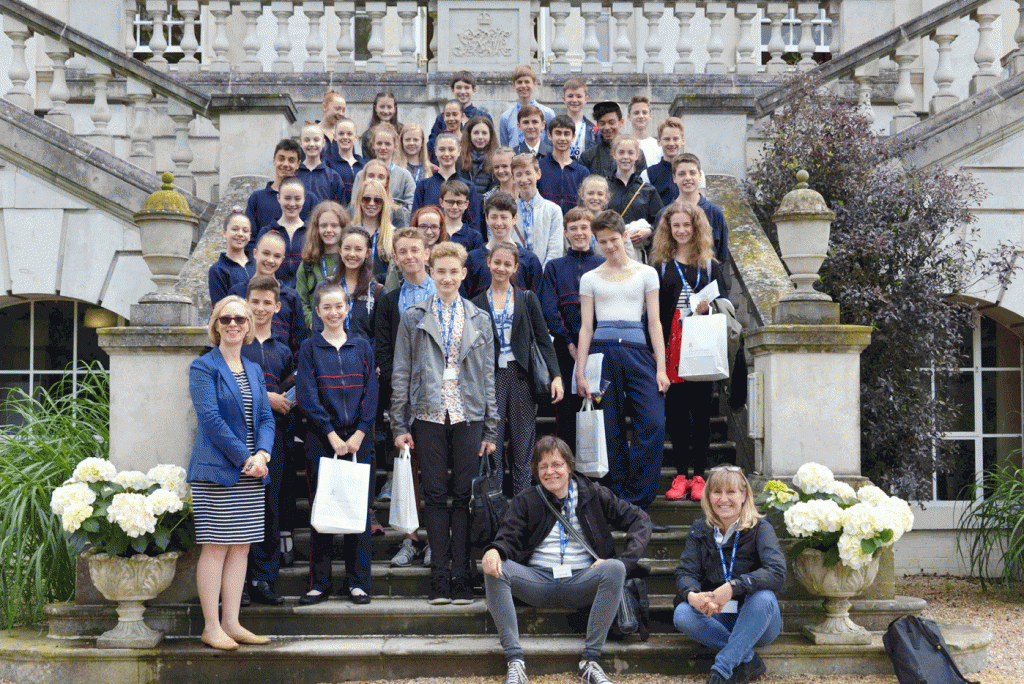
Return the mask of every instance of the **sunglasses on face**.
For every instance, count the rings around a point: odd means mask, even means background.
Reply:
[[[376,197],[362,197],[361,200],[362,203],[376,205],[383,205],[384,201],[382,198]]]
[[[247,317],[239,315],[235,316],[223,315],[218,318],[219,323],[224,326],[234,323],[239,326],[244,325],[248,321]]]

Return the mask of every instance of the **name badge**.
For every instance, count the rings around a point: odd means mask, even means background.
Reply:
[[[561,565],[557,565],[552,568],[554,578],[559,579],[564,578],[568,578],[572,576],[572,572],[570,566]]]
[[[738,602],[735,600],[729,600],[723,607],[721,611],[723,613],[738,613]]]
[[[454,368],[445,368],[443,372],[443,381],[456,381],[458,378],[458,370]]]

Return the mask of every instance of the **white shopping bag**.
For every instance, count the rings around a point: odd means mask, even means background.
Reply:
[[[603,368],[604,353],[592,353],[588,355],[585,370],[585,377],[592,395],[601,393],[602,389],[601,383]],[[571,383],[571,394],[577,394],[576,372],[577,366],[575,362],[573,372]]]
[[[682,330],[678,371],[679,377],[691,381],[711,381],[729,378],[728,347],[728,322],[726,314],[711,314],[709,315],[691,315],[682,319]]]
[[[389,518],[389,525],[396,530],[408,534],[415,533],[419,527],[418,513],[415,494],[411,464],[411,456],[409,446],[404,446],[400,454],[395,457],[394,462]]]
[[[592,477],[601,478],[609,472],[603,410],[595,408],[591,399],[585,398],[582,409],[577,415],[576,471]]]
[[[355,454],[352,454],[352,460],[326,456],[320,458],[317,490],[313,501],[311,513],[311,526],[318,532],[325,534],[352,534],[365,532],[367,524],[370,465],[355,462]]]

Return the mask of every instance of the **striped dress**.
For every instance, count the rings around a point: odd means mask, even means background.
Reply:
[[[227,486],[201,481],[191,483],[197,544],[241,544],[262,542],[264,538],[264,487],[262,479],[243,475],[235,485]],[[251,454],[255,449],[253,417],[253,403],[252,392],[244,369],[233,374],[242,394],[246,421],[246,446]]]

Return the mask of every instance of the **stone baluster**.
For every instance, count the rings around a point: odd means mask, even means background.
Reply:
[[[552,20],[553,28],[550,46],[553,57],[551,64],[551,72],[557,74],[570,73],[570,63],[567,57],[568,49],[568,42],[566,38],[566,23],[571,10],[570,4],[565,0],[551,0],[549,12]]]
[[[334,71],[350,73],[355,69],[353,53],[354,49],[353,21],[355,14],[355,3],[349,0],[342,0],[334,2],[334,11],[338,19],[340,28],[339,35],[336,45],[337,55],[332,66]]]
[[[370,20],[370,33],[368,39],[367,47],[371,55],[367,63],[367,72],[374,73],[383,73],[386,69],[383,53],[385,48],[383,29],[383,22],[387,7],[386,2],[374,1],[365,3],[367,14]]]
[[[736,48],[738,57],[736,67],[736,73],[755,73],[760,69],[759,40],[755,41],[753,34],[753,20],[757,15],[758,8],[756,2],[737,2],[735,12],[739,25]]]
[[[262,65],[258,58],[260,43],[258,32],[258,20],[262,13],[262,3],[258,0],[246,0],[239,3],[239,10],[244,19],[245,27],[245,33],[242,43],[242,48],[245,54],[244,58],[238,66],[240,72],[257,72],[262,71]]]
[[[782,35],[782,21],[788,14],[788,3],[782,2],[768,2],[766,13],[770,20],[771,32],[767,47],[771,57],[766,66],[767,73],[772,74],[784,73],[789,67],[782,57],[785,51],[786,45]]]
[[[935,114],[957,103],[959,99],[952,87],[955,76],[952,61],[952,43],[958,36],[957,22],[951,22],[940,27],[930,34],[931,40],[937,44],[938,56],[934,78],[937,90],[933,95],[929,104],[929,110],[931,114]]]
[[[1017,26],[1013,36],[1016,48],[1011,55],[1008,61],[1009,75],[1014,76],[1024,72],[1024,0],[1016,0],[1018,7],[1018,11],[1019,17]]]
[[[150,103],[153,96],[148,86],[129,76],[127,80],[126,91],[127,96],[132,102],[132,118],[130,132],[131,141],[130,162],[148,172],[154,173],[154,157],[152,147],[152,134],[150,126]]]
[[[183,35],[179,44],[185,56],[178,62],[177,69],[182,72],[197,72],[199,68],[199,60],[194,56],[199,48],[195,28],[200,12],[199,0],[177,0],[177,8],[183,19]]]
[[[584,56],[582,67],[582,73],[600,73],[602,69],[602,64],[598,57],[598,53],[600,49],[600,43],[597,33],[597,26],[602,10],[602,2],[581,2],[581,13],[584,23],[584,35],[582,45]]]
[[[92,60],[88,60],[87,69],[89,77],[94,83],[93,93],[94,97],[93,107],[89,117],[93,123],[93,131],[85,137],[93,144],[109,152],[113,152],[112,143],[112,137],[108,129],[111,118],[111,112],[108,101],[108,84],[112,76],[110,70],[106,66]]]
[[[978,45],[974,55],[974,60],[977,66],[977,71],[972,77],[970,84],[970,91],[972,95],[995,85],[1001,80],[1001,68],[997,43],[998,38],[993,30],[993,24],[999,17],[1001,13],[1001,5],[997,2],[990,2],[981,6],[970,14],[972,20],[978,23],[978,32],[979,36]]]
[[[696,4],[692,2],[676,2],[674,12],[679,24],[679,31],[676,48],[678,56],[674,68],[674,73],[695,73],[695,64],[691,55],[693,48],[693,44],[690,34],[690,23],[696,12]]]
[[[133,55],[137,46],[135,39],[135,20],[137,13],[137,0],[125,0],[124,5],[125,27],[125,54],[130,57]]]
[[[168,0],[146,0],[145,7],[152,20],[152,31],[149,45],[152,55],[147,61],[147,65],[162,71],[166,71],[170,68],[164,54],[168,46],[166,37],[164,21],[168,13]]]
[[[819,9],[817,2],[799,2],[797,6],[796,16],[801,20],[801,35],[798,47],[801,58],[798,64],[798,70],[805,71],[816,68],[817,64],[813,57],[816,50],[816,41],[814,37],[814,20],[818,17]]]
[[[307,57],[302,69],[307,72],[322,72],[325,66],[324,57],[324,42],[321,34],[320,23],[325,11],[323,0],[303,0],[303,11],[307,18],[309,28],[305,45],[307,53]]]
[[[644,48],[645,54],[644,73],[664,74],[664,65],[661,54],[662,44],[660,37],[660,22],[664,12],[664,5],[658,1],[642,4],[642,12],[647,24],[648,35]]]
[[[890,134],[896,134],[918,122],[918,118],[913,109],[913,104],[916,99],[911,80],[911,64],[917,60],[918,56],[910,52],[912,46],[906,46],[897,49],[890,57],[898,65],[898,77],[897,86],[894,92],[893,99],[897,107],[890,126]]]
[[[43,119],[60,127],[74,134],[73,120],[67,105],[71,95],[66,80],[66,62],[73,56],[70,48],[62,43],[49,37],[45,37],[45,51],[52,61],[52,81],[49,92],[50,107]]]
[[[858,87],[858,106],[864,119],[870,124],[875,122],[876,116],[872,104],[872,96],[873,86],[877,78],[877,60],[876,62],[856,68],[854,72],[853,78]]]
[[[294,71],[294,66],[290,58],[290,54],[292,46],[289,28],[289,21],[294,12],[294,3],[290,0],[273,0],[270,4],[272,14],[277,18],[277,32],[274,44],[276,57],[272,63],[271,71],[285,73]]]
[[[633,73],[635,69],[633,57],[633,49],[628,30],[628,23],[633,14],[633,6],[631,2],[613,1],[612,6],[612,12],[616,25],[614,48],[615,56],[612,67],[613,73]]]
[[[415,28],[415,20],[418,14],[418,7],[415,0],[398,0],[398,7],[397,12],[402,24],[402,33],[399,45],[400,58],[398,64],[398,72],[415,73],[419,71],[418,61],[416,51]]]
[[[213,18],[213,38],[211,42],[211,47],[214,54],[209,67],[210,71],[217,72],[225,72],[230,71],[230,65],[227,58],[227,53],[230,47],[226,32],[227,20],[231,12],[231,0],[210,0],[208,4],[210,13]]]
[[[428,0],[427,9],[427,19],[428,25],[433,25],[434,29],[428,47],[428,59],[427,68],[428,72],[436,71],[438,48],[438,41],[437,18],[438,15],[437,0]]]
[[[710,24],[708,40],[706,48],[709,54],[708,60],[705,66],[705,73],[726,73],[728,68],[722,57],[724,50],[724,44],[722,22],[726,14],[728,6],[726,2],[707,2],[705,10],[705,14]]]
[[[195,194],[195,181],[190,166],[195,156],[190,145],[190,124],[195,114],[191,108],[174,100],[169,100],[167,107],[168,114],[174,124],[175,138],[175,143],[171,153],[171,160],[175,166],[174,176],[176,185],[180,188],[192,194]]]
[[[830,53],[833,57],[839,55],[842,50],[840,39],[843,32],[843,15],[841,7],[842,0],[828,0],[826,11],[828,16],[831,20],[831,33],[829,45]]]
[[[530,27],[531,40],[530,49],[531,63],[535,73],[539,74],[541,70],[541,62],[540,45],[538,41],[540,22],[541,5],[539,0],[531,0]]]
[[[33,98],[26,85],[31,75],[26,59],[26,42],[34,34],[28,27],[11,16],[5,16],[3,22],[4,32],[11,40],[12,59],[7,73],[12,85],[4,97],[19,107],[30,112],[34,111]]]

